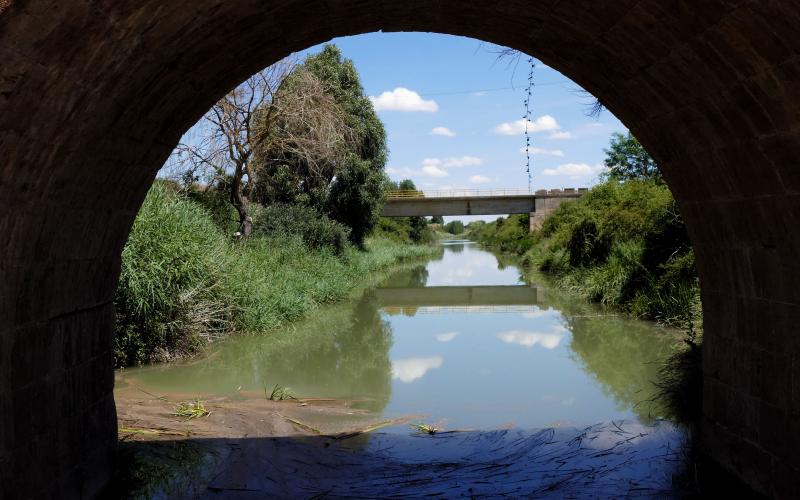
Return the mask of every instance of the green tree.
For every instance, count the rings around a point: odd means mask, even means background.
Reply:
[[[628,132],[627,134],[614,133],[611,139],[610,148],[603,150],[606,155],[604,162],[609,171],[604,175],[609,179],[624,181],[633,179],[654,181],[659,183],[663,182],[661,174],[657,164],[632,134]]]
[[[418,243],[422,241],[425,237],[425,230],[427,227],[427,221],[424,217],[416,216],[412,216],[408,218],[409,230],[409,237],[413,242]],[[414,183],[411,179],[405,179],[399,182],[398,187],[399,191],[409,191],[416,192],[417,189]]]
[[[358,246],[363,247],[364,237],[377,225],[385,196],[383,188],[385,175],[383,170],[375,170],[369,161],[361,158],[354,154],[350,154],[345,160],[343,165],[338,169],[335,181],[332,183],[326,205],[327,213],[335,220],[351,228],[350,237],[351,242]]]
[[[459,220],[455,220],[448,223],[444,226],[444,229],[451,234],[455,235],[462,234],[465,228],[463,223]]]
[[[431,217],[430,222],[430,223],[435,224],[444,225],[444,220],[442,216],[440,215],[435,215]]]
[[[278,103],[304,87],[313,86],[305,75],[310,75],[324,87],[326,94],[332,98],[337,108],[329,118],[320,122],[330,133],[324,135],[331,140],[316,145],[313,155],[302,154],[303,148],[287,148],[284,143],[265,142],[263,146],[255,148],[257,161],[264,165],[259,191],[265,203],[276,201],[310,204],[351,228],[350,239],[355,245],[362,246],[364,238],[377,223],[385,195],[384,189],[387,179],[384,169],[388,153],[385,130],[361,84],[359,76],[351,60],[343,58],[341,52],[335,45],[329,44],[321,52],[309,56],[287,79],[274,101]],[[303,137],[313,138],[320,134],[319,127],[302,121],[295,123],[277,119],[265,124],[269,129],[267,137],[291,132],[296,139],[292,144],[304,145]],[[339,121],[345,126],[343,130],[339,125]]]

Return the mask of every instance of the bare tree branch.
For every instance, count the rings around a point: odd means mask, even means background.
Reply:
[[[179,177],[187,187],[199,181],[205,182],[207,187],[223,182],[230,177],[230,200],[238,212],[240,228],[238,234],[242,237],[248,237],[252,230],[252,220],[248,212],[249,196],[257,179],[257,173],[251,164],[253,137],[251,126],[254,114],[261,108],[271,104],[280,85],[297,65],[293,59],[285,59],[250,77],[217,102],[191,130],[186,141],[179,144],[168,161],[169,170]]]

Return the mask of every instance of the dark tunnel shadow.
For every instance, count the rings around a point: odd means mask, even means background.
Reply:
[[[150,490],[148,495],[160,492],[170,498],[227,498],[412,497],[502,496],[567,497],[678,496],[682,493],[673,481],[681,472],[683,461],[683,432],[664,421],[651,426],[628,422],[611,422],[582,428],[550,428],[530,431],[514,429],[479,432],[452,432],[433,435],[377,433],[337,439],[329,436],[310,436],[230,439],[220,438],[121,443],[117,470],[126,473],[119,473],[106,498],[121,498],[134,486],[142,486],[142,478],[132,473],[143,470],[146,478],[160,481],[160,486]]]

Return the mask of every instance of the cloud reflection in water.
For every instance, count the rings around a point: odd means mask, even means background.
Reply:
[[[567,330],[562,326],[556,326],[549,332],[524,331],[520,330],[511,330],[499,333],[498,338],[504,342],[510,344],[516,344],[528,348],[539,345],[547,349],[555,349],[566,336]]]
[[[423,377],[429,370],[441,367],[443,363],[443,359],[440,355],[435,357],[419,358],[407,358],[392,361],[392,378],[405,383],[410,383]]]
[[[444,343],[449,342],[456,338],[460,333],[458,332],[446,332],[448,333],[443,333],[437,334],[434,336],[437,341],[442,342]]]

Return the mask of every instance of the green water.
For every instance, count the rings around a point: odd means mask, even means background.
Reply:
[[[157,394],[229,395],[235,397],[263,397],[263,390],[278,384],[290,387],[298,396],[363,399],[363,406],[392,418],[417,413],[447,428],[490,429],[509,426],[526,427],[581,425],[617,419],[648,421],[661,415],[658,405],[651,403],[659,363],[670,353],[678,338],[676,332],[645,322],[622,317],[550,287],[544,277],[525,283],[518,268],[495,255],[468,242],[447,242],[442,257],[398,272],[350,303],[318,310],[313,318],[269,335],[231,338],[210,348],[207,357],[187,363],[127,369],[120,379]]]

